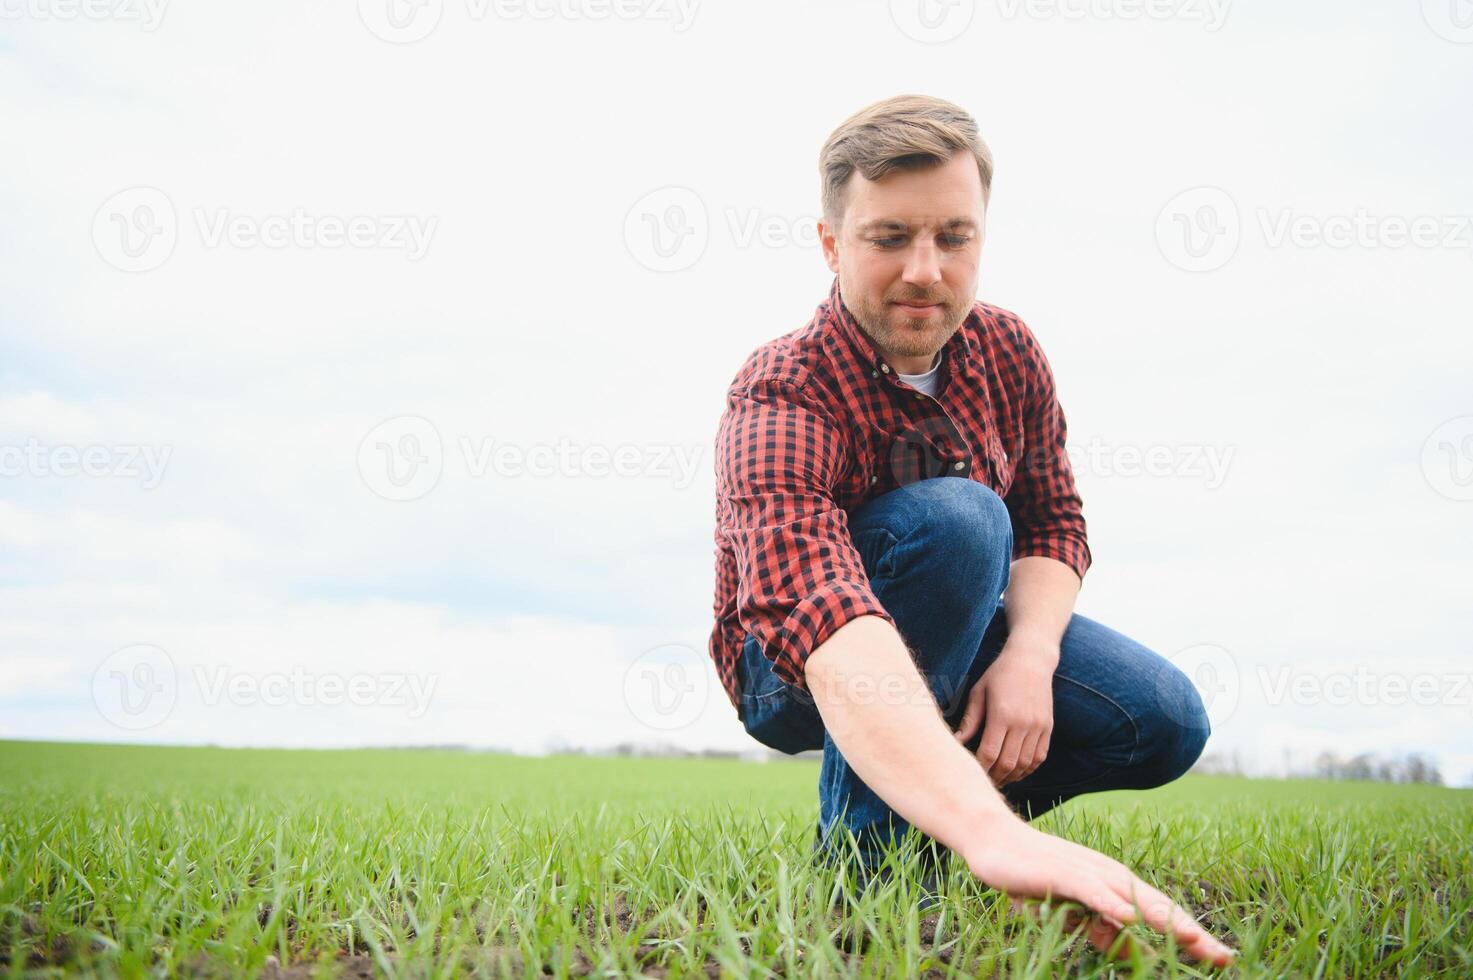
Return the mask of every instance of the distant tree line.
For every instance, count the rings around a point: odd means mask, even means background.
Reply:
[[[1398,757],[1382,757],[1366,752],[1347,759],[1330,752],[1323,752],[1314,760],[1313,773],[1317,778],[1437,785],[1443,785],[1443,778],[1435,762],[1417,752]]]
[[[1351,780],[1406,784],[1443,785],[1443,778],[1435,762],[1429,757],[1417,752],[1398,756],[1384,756],[1373,753],[1361,753],[1349,758],[1327,751],[1319,754],[1308,769],[1289,769],[1289,778],[1313,778],[1333,780]],[[1248,775],[1237,752],[1229,754],[1209,753],[1200,759],[1191,771],[1213,774]]]

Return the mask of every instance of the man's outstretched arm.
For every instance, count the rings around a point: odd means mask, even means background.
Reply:
[[[1089,935],[1094,944],[1107,948],[1119,930],[1109,922],[1128,923],[1140,919],[1157,930],[1171,933],[1192,956],[1226,966],[1234,954],[1168,897],[1133,874],[1127,867],[1090,849],[1035,830],[1013,814],[970,753],[952,735],[894,625],[879,617],[865,614],[838,627],[805,661],[805,678],[828,732],[856,774],[899,815],[961,856],[980,880],[1017,898],[1063,898],[1079,902],[1105,918]]]

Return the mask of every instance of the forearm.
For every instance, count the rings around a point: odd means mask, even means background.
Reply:
[[[837,630],[807,658],[804,674],[826,728],[853,771],[901,817],[952,850],[967,854],[1001,821],[1017,820],[974,758],[953,736],[895,627],[877,616],[860,616]]]
[[[1028,641],[1030,646],[1057,649],[1072,616],[1081,581],[1072,568],[1062,562],[1042,556],[1028,556],[1016,560],[1011,567],[1009,581],[1003,600],[1010,641]]]
[[[894,626],[878,616],[864,615],[847,622],[809,655],[804,674],[829,734],[858,776],[904,819],[962,857],[977,878],[1011,896],[1075,900],[1112,918],[1091,924],[1089,940],[1101,949],[1114,948],[1120,924],[1144,918],[1154,929],[1169,930],[1195,957],[1226,965],[1234,955],[1166,896],[1117,863],[1093,851],[1037,831],[1011,812],[969,752],[954,740]]]

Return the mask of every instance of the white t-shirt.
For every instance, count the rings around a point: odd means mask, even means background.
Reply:
[[[940,374],[940,369],[942,357],[939,351],[932,366],[926,373],[912,375],[897,372],[897,377],[902,381],[933,397],[934,398]]]

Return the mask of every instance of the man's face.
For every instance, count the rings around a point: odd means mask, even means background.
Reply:
[[[818,229],[829,268],[839,275],[841,297],[862,328],[903,373],[919,373],[928,369],[934,356],[967,317],[974,303],[985,224],[985,207],[977,164],[970,153],[958,150],[946,163],[929,169],[896,171],[873,183],[856,172],[848,180],[845,210],[837,232],[821,220]]]

